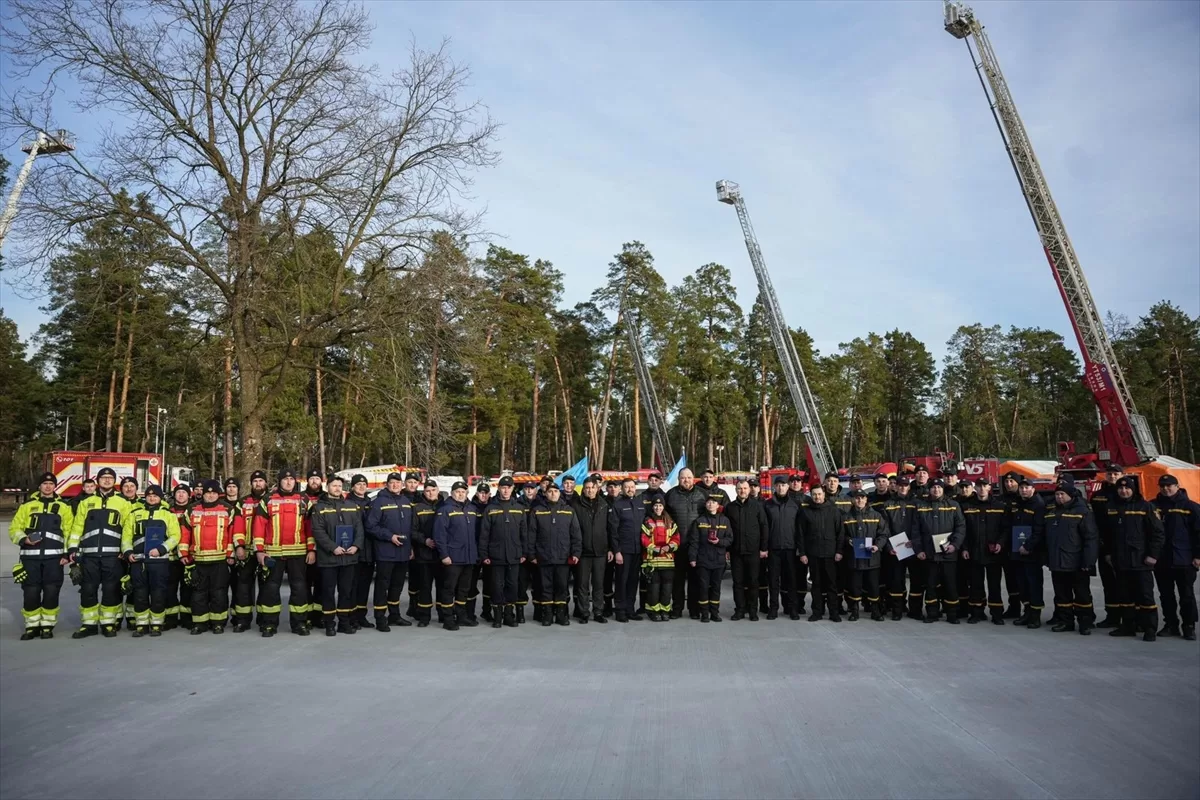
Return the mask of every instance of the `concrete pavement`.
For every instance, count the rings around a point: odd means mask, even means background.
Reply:
[[[20,642],[20,591],[8,576],[14,550],[0,545],[0,797],[129,798],[512,797],[932,797],[1200,798],[1200,647],[1174,638],[1155,643],[1002,627],[892,622],[641,623],[446,632],[437,627],[303,639],[285,632],[268,641],[253,634],[191,637],[176,630],[159,639],[69,640],[78,621],[77,590],[67,582],[56,640]]]

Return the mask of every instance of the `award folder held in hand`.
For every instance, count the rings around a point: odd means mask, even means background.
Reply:
[[[944,552],[952,533],[942,533],[940,534],[935,534],[932,538],[935,552]]]
[[[873,541],[872,537],[855,537],[851,541],[854,551],[854,557],[857,559],[870,559],[872,554],[871,549],[873,545]]]
[[[335,546],[347,549],[354,545],[355,534],[353,525],[337,525],[335,529]]]
[[[145,558],[154,558],[149,554],[157,548],[160,555],[156,558],[166,558],[167,554],[165,545],[166,539],[166,524],[160,520],[147,520],[144,526],[144,547],[143,554]]]
[[[1032,530],[1032,526],[1013,526],[1012,531],[1012,544],[1011,548],[1013,553],[1017,553],[1022,546],[1026,546],[1031,536]]]
[[[889,538],[889,541],[898,560],[903,560],[916,554],[915,553],[912,543],[907,536],[906,532],[901,532]]]

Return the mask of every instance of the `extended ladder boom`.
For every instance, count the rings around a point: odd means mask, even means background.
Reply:
[[[625,322],[631,358],[647,418],[651,430],[653,443],[660,461],[660,469],[670,470],[675,462],[676,454],[672,451],[667,432],[666,419],[662,412],[651,375],[647,366],[640,342],[640,322],[632,312],[627,312]]]
[[[801,428],[807,445],[809,462],[818,479],[827,472],[836,469],[834,459],[817,410],[817,406],[806,378],[788,328],[785,322],[738,184],[727,180],[720,180],[716,185],[719,201],[734,206],[737,212],[763,303],[768,327],[786,381],[800,420]]]
[[[1158,453],[1145,418],[1138,414],[1089,287],[1028,136],[986,33],[971,9],[960,3],[945,0],[945,30],[966,43],[1003,140],[1072,324],[1084,361],[1085,383],[1095,398],[1100,414],[1100,459],[1133,464],[1155,457]]]

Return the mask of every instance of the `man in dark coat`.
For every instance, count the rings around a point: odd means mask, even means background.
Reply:
[[[1153,569],[1162,560],[1165,538],[1163,527],[1154,506],[1141,497],[1135,477],[1122,477],[1116,482],[1114,498],[1101,506],[1107,519],[1101,529],[1108,538],[1105,556],[1121,583],[1118,590],[1123,601],[1119,608],[1109,612],[1117,614],[1118,628],[1110,632],[1110,636],[1135,636],[1135,626],[1143,630],[1146,641],[1155,641],[1158,620],[1153,591]]]
[[[736,483],[734,500],[726,504],[723,512],[731,527],[733,536],[729,557],[733,575],[735,611],[732,619],[740,619],[748,614],[756,618],[759,564],[767,555],[769,525],[768,518],[762,503],[750,497],[750,488],[747,481],[743,480]],[[776,615],[772,613],[767,618],[774,619]]]
[[[1182,617],[1184,638],[1194,641],[1197,618],[1197,607],[1194,588],[1200,564],[1200,505],[1190,499],[1185,489],[1179,486],[1177,477],[1168,474],[1158,478],[1159,493],[1154,502],[1163,522],[1165,541],[1161,556],[1155,564],[1154,573],[1159,589],[1165,624],[1159,635],[1174,636],[1179,634],[1177,608]],[[1179,596],[1177,607],[1176,592]]]
[[[939,601],[946,607],[947,622],[959,624],[957,609],[959,602],[957,587],[957,570],[959,551],[965,538],[965,523],[959,504],[944,497],[945,485],[940,479],[929,484],[929,500],[919,507],[917,516],[921,541],[916,557],[925,561],[929,568],[926,585],[925,608],[925,623],[932,623],[940,618]]]
[[[1034,527],[1033,552],[1045,552],[1047,565],[1050,569],[1057,613],[1057,622],[1052,629],[1056,632],[1073,631],[1078,620],[1081,633],[1087,634],[1095,624],[1095,616],[1090,587],[1090,575],[1095,568],[1099,547],[1098,535],[1094,519],[1086,501],[1070,476],[1060,476],[1055,495],[1055,503],[1044,512],[1042,525]]]
[[[678,477],[679,485],[671,488],[666,494],[666,508],[682,535],[686,536],[692,524],[704,510],[704,504],[708,493],[695,482],[694,475],[690,469],[685,468],[680,470]],[[673,600],[670,618],[682,617],[686,594],[686,604],[691,619],[700,619],[700,598],[690,574],[690,566],[685,547],[681,547],[677,553],[673,577]]]

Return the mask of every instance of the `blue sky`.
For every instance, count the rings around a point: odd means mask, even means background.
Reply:
[[[968,322],[1046,327],[1070,336],[1069,325],[965,46],[942,31],[940,1],[911,2],[791,3],[367,3],[378,30],[368,58],[384,68],[400,63],[410,36],[430,47],[448,35],[452,54],[473,69],[472,89],[500,123],[501,166],[479,175],[471,194],[487,211],[485,225],[505,247],[553,261],[565,274],[567,304],[588,298],[623,241],[643,240],[672,286],[701,264],[715,260],[731,268],[744,311],[754,301],[754,280],[733,209],[715,202],[714,181],[726,177],[740,182],[789,324],[807,328],[823,353],[869,330],[909,329],[940,357],[955,327]],[[1185,2],[975,3],[988,30],[1099,307],[1135,317],[1166,297],[1200,315],[1200,4]],[[4,286],[0,302],[28,338],[42,319],[33,304]],[[61,121],[88,143],[88,125],[63,107]]]

